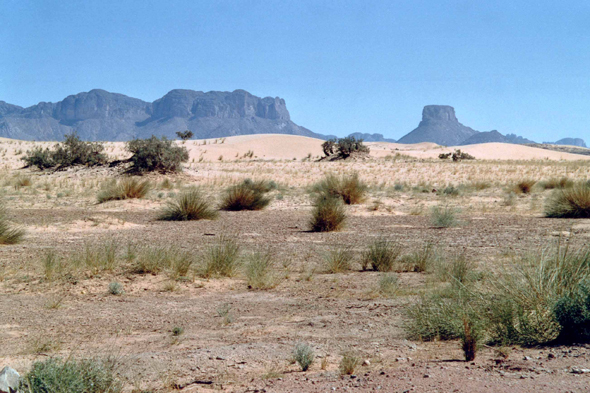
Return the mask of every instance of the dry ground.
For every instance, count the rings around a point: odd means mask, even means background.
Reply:
[[[402,243],[407,254],[429,242],[436,243],[444,255],[464,254],[484,272],[493,271],[514,254],[542,248],[561,237],[581,246],[590,240],[590,220],[547,219],[542,217],[543,202],[550,192],[536,187],[531,194],[511,194],[515,182],[524,179],[542,180],[567,176],[573,180],[590,179],[590,160],[571,161],[569,155],[540,160],[506,160],[505,155],[471,162],[452,163],[430,158],[447,149],[425,144],[395,151],[398,147],[375,143],[373,157],[361,162],[315,162],[305,157],[320,155],[319,143],[308,138],[292,139],[291,149],[282,150],[285,140],[278,138],[267,146],[252,136],[225,140],[188,142],[192,159],[183,175],[148,177],[157,185],[144,200],[118,201],[96,204],[96,195],[105,181],[117,173],[103,169],[78,169],[50,174],[18,169],[19,150],[26,150],[32,143],[2,140],[0,146],[3,155],[0,190],[11,220],[28,230],[22,244],[0,247],[0,368],[8,364],[24,373],[33,362],[51,356],[116,357],[129,391],[168,391],[207,392],[213,389],[232,392],[318,392],[335,391],[438,392],[587,391],[590,374],[572,374],[572,368],[590,369],[590,347],[510,348],[508,360],[501,360],[493,348],[484,348],[473,363],[464,363],[458,342],[421,343],[406,340],[404,309],[429,287],[431,279],[427,273],[397,273],[401,289],[395,297],[382,296],[377,289],[381,273],[361,272],[358,264],[348,273],[326,274],[322,256],[333,247],[350,246],[359,255],[372,240],[385,236]],[[224,234],[236,238],[244,254],[266,249],[274,256],[277,287],[263,291],[249,290],[242,272],[233,278],[204,279],[195,274],[179,280],[165,272],[155,275],[133,274],[122,256],[129,246],[170,246],[199,255]],[[262,212],[222,212],[217,220],[179,223],[156,221],[160,207],[189,185],[200,185],[215,203],[226,186],[245,178],[274,180],[278,185],[272,204]],[[311,207],[307,188],[328,172],[349,172],[356,170],[371,188],[364,204],[347,207],[349,219],[343,231],[323,234],[307,232]],[[41,261],[50,250],[65,258],[90,246],[116,240],[120,247],[120,265],[111,272],[78,271],[51,281],[45,277]],[[429,220],[429,207],[442,204],[460,208],[462,224],[458,228],[434,229]],[[301,372],[289,360],[294,344],[305,341],[313,347],[318,358],[309,371]],[[341,377],[337,367],[344,351],[353,351],[368,362],[352,376]],[[108,286],[113,280],[122,283],[125,293],[119,297],[108,294]],[[440,192],[450,184],[461,189],[459,197]],[[123,156],[121,144],[110,144],[113,156]],[[171,334],[174,327],[183,327],[184,333],[176,338]],[[242,157],[248,150],[255,151],[253,159]]]

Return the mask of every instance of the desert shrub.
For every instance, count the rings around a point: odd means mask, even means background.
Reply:
[[[160,215],[158,219],[168,221],[185,221],[207,219],[214,219],[217,217],[217,213],[203,194],[201,190],[197,188],[193,188],[180,194],[175,200],[168,203]]]
[[[322,143],[322,149],[325,156],[328,157],[334,154],[337,146],[337,139],[329,139]]]
[[[329,273],[338,273],[350,270],[351,266],[351,262],[354,257],[354,253],[350,247],[334,247],[323,255],[326,271]]]
[[[457,210],[447,205],[445,206],[436,206],[432,207],[430,213],[430,217],[431,225],[436,228],[444,228],[455,227],[459,225],[459,221],[457,217]]]
[[[50,358],[50,359],[33,363],[31,370],[23,377],[19,390],[24,393],[117,393],[122,392],[122,384],[116,377],[114,366],[111,362],[96,360],[77,360],[69,359],[65,361],[57,358]]]
[[[343,375],[352,375],[356,369],[361,363],[361,359],[352,352],[345,352],[342,356],[339,366],[340,373]]]
[[[271,190],[277,186],[273,183],[261,180],[255,182],[247,179],[243,182],[231,187],[227,190],[221,205],[220,209],[229,211],[252,210],[263,210],[270,202],[272,200],[264,195]]]
[[[448,185],[450,186],[447,186],[440,191],[439,190],[439,194],[447,196],[459,196],[460,194],[460,190],[456,187],[452,185]]]
[[[444,159],[442,160],[449,159],[452,155],[453,153],[451,152],[447,152],[449,153],[440,153],[438,157],[440,159]]]
[[[585,278],[573,290],[559,298],[554,306],[553,310],[555,317],[561,328],[557,341],[563,343],[590,342],[590,278]]]
[[[54,162],[52,151],[47,148],[35,147],[33,150],[29,151],[21,158],[25,163],[25,167],[36,167],[42,170],[55,167],[56,165],[55,160]]]
[[[433,294],[428,296],[422,296],[418,302],[412,305],[406,310],[408,318],[405,325],[409,338],[423,341],[444,340],[451,340],[461,338],[463,316],[461,303],[454,299],[446,298],[438,294]]]
[[[28,187],[32,185],[32,182],[31,177],[27,176],[23,176],[19,174],[13,179],[13,184],[15,189],[19,189],[23,187]]]
[[[118,265],[118,257],[120,245],[115,239],[110,239],[101,243],[97,242],[86,242],[83,250],[69,256],[69,258],[60,261],[61,269],[68,269],[70,273],[75,270],[82,269],[88,271],[92,274],[97,274],[102,271],[113,271]]]
[[[344,225],[346,218],[345,210],[342,202],[340,199],[332,197],[319,196],[314,203],[314,207],[312,211],[312,216],[310,220],[310,227],[312,232],[324,232],[337,231]]]
[[[583,185],[576,185],[575,187],[554,190],[552,195],[547,200],[545,207],[545,216],[551,218],[590,218],[590,187]]]
[[[354,137],[351,136],[347,137],[338,139],[337,145],[337,149],[340,156],[344,158],[350,157],[349,156],[354,153],[357,152],[369,153],[369,148],[364,144],[362,139],[357,139]]]
[[[126,143],[126,148],[132,155],[130,159],[132,166],[131,171],[140,173],[157,171],[163,173],[174,172],[178,172],[182,169],[181,164],[189,159],[188,150],[183,146],[178,146],[172,140],[168,140],[166,137],[158,138],[153,136],[149,139],[134,139]]]
[[[531,179],[524,179],[515,184],[513,188],[514,192],[521,194],[529,194],[532,190],[536,183],[536,181]]]
[[[108,160],[107,156],[103,153],[104,149],[104,145],[99,142],[92,142],[82,141],[76,133],[64,135],[64,141],[55,145],[53,150],[36,148],[29,152],[22,158],[27,166],[36,166],[40,169],[44,169],[56,167],[62,169],[77,165],[93,166],[106,164]]]
[[[401,244],[382,238],[380,238],[371,244],[367,250],[363,253],[362,260],[362,269],[365,270],[371,269],[376,271],[387,272],[392,271],[394,268],[397,260],[401,253],[402,249]]]
[[[185,141],[190,139],[195,135],[189,130],[185,130],[187,131],[180,131],[176,132],[176,134],[181,140]]]
[[[25,234],[24,230],[19,228],[13,227],[8,221],[6,210],[1,201],[0,203],[0,245],[4,245],[15,244],[21,242]]]
[[[122,295],[124,292],[123,285],[118,282],[111,282],[109,285],[108,290],[109,294],[117,296],[120,295]]]
[[[550,189],[559,189],[570,188],[574,186],[574,181],[566,177],[561,177],[563,178],[552,178],[548,180],[544,181],[542,181],[538,183],[541,188],[545,190]]]
[[[464,152],[463,153],[460,149],[456,149],[452,154],[452,156],[451,156],[453,161],[469,160],[473,160],[476,158],[468,153]]]
[[[468,186],[478,191],[484,190],[492,187],[492,186],[491,182],[487,181],[477,181],[470,183]]]
[[[315,356],[313,349],[307,344],[303,343],[298,343],[295,347],[293,351],[293,360],[298,363],[302,370],[306,372],[313,363]]]
[[[240,247],[236,240],[228,236],[222,236],[219,240],[217,244],[208,247],[204,256],[204,263],[202,267],[201,275],[208,278],[216,276],[231,277],[235,275],[240,267],[241,264],[239,259]]]
[[[245,271],[249,290],[250,289],[261,290],[273,288],[277,285],[277,278],[273,273],[274,261],[271,254],[268,252],[257,252],[250,255],[246,258]]]
[[[341,198],[344,203],[349,204],[357,204],[363,201],[368,188],[366,184],[360,180],[357,172],[352,173],[347,175],[337,176],[333,174],[326,175],[324,179],[313,186],[313,192],[318,194],[321,196]]]
[[[97,195],[98,203],[102,203],[113,200],[137,199],[145,197],[152,188],[151,182],[148,180],[140,181],[135,178],[125,178],[118,181],[114,181]]]
[[[383,296],[388,297],[392,297],[398,292],[399,288],[399,280],[397,276],[393,274],[383,274],[379,279],[379,293]]]

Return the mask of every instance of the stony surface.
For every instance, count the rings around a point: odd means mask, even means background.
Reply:
[[[14,393],[17,391],[20,380],[20,376],[17,371],[6,365],[0,372],[0,393]]]

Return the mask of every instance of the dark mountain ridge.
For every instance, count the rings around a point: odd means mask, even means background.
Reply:
[[[150,102],[98,89],[69,96],[57,103],[44,102],[25,108],[0,101],[0,137],[28,140],[61,140],[64,134],[77,132],[83,140],[126,141],[135,137],[144,138],[153,135],[174,138],[177,131],[191,130],[197,139],[222,137],[238,135],[270,133],[299,135],[325,139],[332,137],[315,133],[292,122],[284,100],[277,97],[260,98],[242,90],[236,90],[232,92],[180,90],[172,90],[160,99]]]

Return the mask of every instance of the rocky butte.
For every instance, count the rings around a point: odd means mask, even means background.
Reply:
[[[144,138],[153,135],[174,138],[177,131],[192,130],[196,139],[225,137],[238,135],[270,133],[298,135],[326,139],[330,137],[315,133],[294,123],[291,119],[284,100],[277,97],[260,98],[242,90],[227,92],[214,91],[208,92],[188,90],[173,90],[153,102],[149,102],[119,94],[97,89],[66,97],[63,101],[54,103],[44,102],[25,108],[0,101],[0,137],[4,137],[25,140],[61,140],[64,134],[76,131],[83,140],[126,141],[135,137]]]

